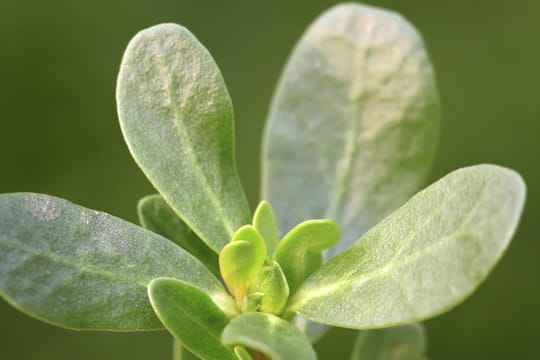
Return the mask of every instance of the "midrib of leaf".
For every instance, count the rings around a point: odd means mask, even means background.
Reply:
[[[347,189],[351,179],[352,173],[352,165],[358,157],[359,150],[359,146],[356,146],[359,126],[362,120],[361,115],[362,111],[361,106],[361,102],[365,97],[361,85],[366,76],[364,65],[362,68],[362,76],[354,77],[351,85],[350,90],[358,94],[350,94],[353,121],[352,122],[352,131],[348,131],[341,158],[346,160],[345,170],[337,173],[339,176],[331,192],[330,205],[324,217],[332,219],[340,219],[339,223],[343,223],[342,218],[343,204]],[[358,49],[353,53],[355,54],[353,63],[357,64],[358,52],[363,61],[360,63],[365,65],[368,51],[364,49]],[[366,36],[368,43],[373,34],[373,25],[366,32]],[[357,48],[357,44],[346,37],[340,38],[346,42],[350,42],[352,47]],[[359,189],[359,191],[365,191],[368,189]]]
[[[219,214],[219,222],[223,225],[231,236],[235,230],[233,225],[226,220],[228,218],[217,197],[213,189],[209,185],[209,183],[203,171],[197,156],[196,156],[185,125],[181,119],[183,118],[176,100],[172,74],[166,64],[160,51],[156,51],[154,59],[156,59],[157,67],[161,73],[163,79],[170,79],[166,82],[165,86],[169,100],[170,106],[174,115],[172,119],[171,119],[178,134],[184,143],[188,145],[186,153],[194,165],[193,169],[199,179],[201,185],[206,191],[215,211]],[[167,199],[167,194],[162,194],[165,199]],[[186,220],[179,213],[178,215],[184,220]],[[174,206],[171,207],[177,212]],[[197,230],[193,229],[198,235]]]
[[[145,288],[149,283],[138,281],[131,281],[127,278],[119,276],[113,273],[100,270],[94,267],[84,266],[72,261],[69,261],[49,251],[45,252],[40,252],[31,247],[19,243],[11,242],[6,242],[5,244],[9,245],[18,250],[22,250],[36,257],[40,257],[44,259],[49,260],[54,263],[78,270],[81,272],[87,273],[105,278],[119,283],[132,284],[138,285]]]
[[[175,303],[174,302],[174,307],[176,311],[176,313],[181,313],[183,314],[193,322],[198,325],[206,332],[211,336],[215,338],[216,336],[212,333],[211,329],[208,328],[205,323],[200,321],[198,317],[194,317],[191,313],[191,312],[183,310],[183,308],[177,305],[179,304]]]
[[[451,233],[443,237],[438,241],[426,247],[421,251],[416,252],[404,258],[400,261],[395,259],[400,258],[401,253],[396,253],[392,259],[385,265],[380,268],[368,272],[352,281],[342,281],[331,284],[315,290],[308,290],[309,298],[300,299],[298,302],[292,301],[290,306],[292,311],[299,307],[307,301],[329,294],[346,284],[367,282],[379,277],[383,278],[388,277],[394,281],[399,282],[391,276],[386,275],[394,270],[402,268],[414,262],[446,244],[450,240],[457,234],[461,232],[466,234],[466,231],[460,230]],[[474,211],[478,207],[478,202],[471,207],[458,226],[458,228],[469,220]],[[402,241],[407,242],[412,237],[421,229],[429,223],[431,218],[428,218]],[[469,238],[479,245],[484,246],[476,237]],[[485,185],[482,189],[478,198],[481,198],[485,191]],[[495,214],[499,213],[505,208],[501,205]],[[441,213],[442,206],[439,206],[436,211]],[[355,274],[349,274],[350,278]]]

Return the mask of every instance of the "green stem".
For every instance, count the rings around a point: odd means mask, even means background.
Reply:
[[[181,345],[179,341],[179,340],[174,337],[173,338],[173,354],[172,359],[175,360],[181,360],[182,358],[181,349]]]

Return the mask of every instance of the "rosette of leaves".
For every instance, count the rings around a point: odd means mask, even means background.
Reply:
[[[142,31],[132,39],[122,60],[117,89],[118,110],[122,131],[133,157],[159,193],[143,198],[137,206],[142,227],[52,196],[28,193],[0,195],[0,293],[7,302],[33,317],[64,328],[128,331],[168,329],[178,341],[174,357],[184,359],[316,359],[312,344],[330,325],[362,330],[352,352],[352,359],[424,359],[426,346],[421,321],[447,311],[465,299],[483,281],[505,251],[517,225],[525,197],[525,185],[517,172],[494,165],[478,165],[456,170],[421,191],[434,154],[439,125],[439,101],[431,65],[419,34],[398,14],[362,5],[348,4],[332,7],[312,24],[296,46],[280,80],[265,130],[262,152],[262,201],[252,216],[237,175],[234,157],[233,108],[221,74],[207,50],[184,27],[166,23]]]

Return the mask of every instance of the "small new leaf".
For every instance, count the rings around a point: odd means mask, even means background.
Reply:
[[[521,177],[514,171],[494,165],[478,165],[454,171],[416,195],[404,205],[364,235],[353,247],[331,260],[308,278],[302,285],[291,302],[290,309],[313,321],[325,324],[359,329],[383,327],[421,321],[448,310],[462,301],[478,287],[498,261],[507,247],[516,228],[525,201],[525,185]]]
[[[317,358],[313,349],[307,338],[292,324],[274,315],[257,312],[252,312],[243,314],[233,319],[225,328],[221,336],[222,342],[227,345],[241,345],[262,352],[268,356],[273,360],[316,360]]]
[[[260,251],[252,242],[243,240],[237,240],[226,245],[221,252],[219,258],[219,264],[222,277],[227,287],[236,300],[240,310],[250,287],[256,279],[265,259],[265,253]]]
[[[231,241],[232,242],[241,240],[250,242],[254,248],[258,256],[266,257],[266,248],[265,243],[263,239],[259,233],[253,226],[249,225],[245,225],[238,229],[233,235]]]
[[[277,227],[273,211],[269,202],[262,200],[259,204],[253,215],[253,219],[252,223],[255,228],[261,235],[265,242],[267,251],[267,255],[271,258],[279,240],[279,231]]]
[[[277,262],[273,262],[272,265],[263,266],[258,276],[254,289],[262,293],[259,310],[263,312],[279,315],[283,310],[289,295],[289,287],[285,275]]]
[[[340,233],[338,225],[333,220],[309,220],[298,225],[285,235],[283,239],[279,242],[274,254],[275,261],[279,263],[287,279],[291,294],[300,286],[304,279],[320,267],[323,261],[322,251],[333,246],[339,241]]]
[[[236,356],[232,350],[221,343],[220,338],[221,333],[229,321],[228,317],[212,300],[205,292],[195,286],[179,280],[168,278],[156,278],[148,285],[148,294],[155,313],[169,331],[191,352],[201,358],[208,359],[236,360]]]

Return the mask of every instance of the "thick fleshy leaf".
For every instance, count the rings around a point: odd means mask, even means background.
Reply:
[[[296,46],[283,73],[272,104],[264,138],[262,162],[262,196],[270,201],[275,211],[280,231],[286,231],[299,222],[315,218],[328,218],[336,220],[342,230],[342,241],[330,252],[329,257],[347,248],[362,234],[403,203],[422,186],[432,161],[438,135],[439,119],[439,104],[432,68],[420,36],[411,25],[398,14],[364,5],[348,3],[331,8],[313,23]]]
[[[420,324],[410,324],[410,325],[388,328],[361,331],[356,340],[352,353],[351,360],[421,360],[425,359],[426,347],[426,339],[424,327]]]
[[[322,265],[322,251],[329,248],[337,243],[340,237],[340,232],[339,228],[335,222],[331,220],[308,220],[298,225],[289,232],[284,237],[279,243],[275,251],[274,256],[275,261],[279,263],[284,272],[288,282],[291,294],[295,291],[305,278]]]
[[[220,338],[221,333],[229,321],[226,315],[202,289],[185,282],[170,278],[158,278],[151,281],[148,287],[148,294],[153,308],[156,314],[168,330],[192,353],[204,359],[225,359],[236,360],[236,356],[232,350],[221,343]]]
[[[250,221],[249,208],[237,176],[234,154],[233,113],[230,98],[219,70],[208,52],[187,29],[174,24],[162,24],[141,31],[130,42],[123,58],[118,79],[117,91],[118,113],[123,134],[134,159],[167,202],[198,236],[217,252],[227,243],[235,230]]]
[[[139,201],[137,209],[140,222],[146,228],[167,238],[183,248],[202,262],[215,276],[220,277],[218,265],[218,254],[211,249],[181,220],[160,195],[151,195],[143,198]]]
[[[41,320],[64,327],[77,329],[132,330],[162,329],[162,325],[155,315],[148,300],[146,288],[151,279],[161,276],[174,277],[193,284],[203,289],[217,301],[225,301],[230,298],[215,277],[196,259],[168,240],[154,233],[107,214],[87,209],[64,200],[45,195],[25,193],[0,194],[0,294],[10,303],[22,311]]]
[[[221,275],[227,287],[236,300],[238,305],[242,305],[245,297],[250,287],[256,279],[265,259],[265,254],[260,252],[251,242],[242,240],[237,240],[226,245],[221,252],[219,258],[219,263]]]
[[[254,213],[253,218],[253,225],[256,229],[261,235],[265,242],[268,256],[271,258],[272,255],[276,246],[279,241],[279,231],[277,227],[274,214],[271,206],[268,201],[261,201],[258,206]]]
[[[236,231],[233,235],[231,240],[232,242],[237,241],[246,241],[250,243],[254,248],[257,253],[257,257],[262,258],[260,257],[266,258],[266,248],[265,243],[263,239],[259,233],[253,226],[249,225],[245,225]]]
[[[498,261],[508,245],[518,223],[525,199],[525,185],[521,177],[514,171],[494,165],[478,165],[454,171],[416,195],[408,202],[364,235],[355,245],[320,268],[304,282],[291,302],[290,309],[313,321],[330,325],[354,328],[373,328],[417,322],[448,310],[462,301],[478,287]]]
[[[273,360],[287,360],[291,359],[300,360],[313,360],[317,359],[316,355],[311,345],[305,336],[292,324],[274,315],[257,312],[252,312],[243,314],[233,319],[225,328],[221,337],[223,343],[227,345],[241,345],[262,352],[268,356]]]
[[[260,301],[259,308],[260,312],[272,313],[278,315],[281,313],[285,306],[290,292],[286,277],[281,268],[277,262],[273,262],[272,265],[263,266],[259,274],[255,286],[255,291],[261,292],[262,296]]]

